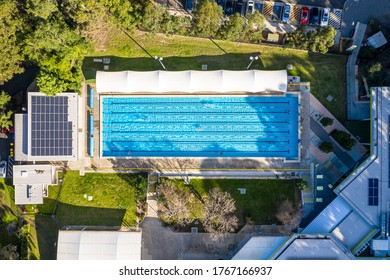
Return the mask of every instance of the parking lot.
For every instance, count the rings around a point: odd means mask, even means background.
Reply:
[[[282,26],[276,31],[280,32],[292,30],[299,26],[303,7],[307,7],[309,11],[309,20],[312,9],[314,8],[318,8],[320,19],[322,16],[324,8],[329,9],[329,15],[326,24],[321,24],[323,26],[329,25],[333,27],[337,30],[340,30],[343,10],[342,9],[345,0],[311,0],[287,1],[292,4],[287,4],[283,2],[278,2],[259,0],[214,0],[220,5],[224,12],[224,14],[228,16],[236,12],[244,15],[249,12],[259,11],[267,20],[272,25],[278,24],[282,25],[289,25],[295,27],[295,28],[284,28]],[[168,8],[176,10],[184,10],[188,13],[192,13],[195,9],[197,5],[201,0],[155,0],[159,3],[168,6]],[[288,20],[282,20],[287,5],[291,5]],[[307,25],[315,27],[320,24],[310,24],[310,20]]]

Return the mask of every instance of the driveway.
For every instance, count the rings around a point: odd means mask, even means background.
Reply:
[[[341,35],[344,37],[352,37],[354,28],[357,22],[368,23],[370,19],[375,18],[379,20],[387,26],[390,25],[389,15],[390,17],[390,1],[378,0],[346,0],[344,7],[343,20],[341,30]]]

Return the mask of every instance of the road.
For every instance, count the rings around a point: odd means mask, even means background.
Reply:
[[[342,37],[352,37],[353,33],[354,27],[357,21],[368,24],[369,20],[375,17],[383,24],[389,27],[390,25],[390,1],[386,0],[347,0],[344,5],[343,20],[341,29],[341,33]]]

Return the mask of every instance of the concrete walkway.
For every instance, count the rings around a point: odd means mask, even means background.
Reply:
[[[358,99],[359,90],[358,81],[358,72],[357,59],[363,39],[367,25],[362,23],[358,22],[356,26],[355,32],[353,38],[353,46],[357,46],[353,50],[348,59],[346,66],[346,72],[347,94],[347,120],[366,120],[370,118],[370,103],[366,101],[363,102]]]

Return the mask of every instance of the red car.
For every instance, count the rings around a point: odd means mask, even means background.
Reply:
[[[300,18],[300,23],[301,25],[305,25],[308,24],[309,15],[309,11],[308,6],[307,8],[306,6],[302,8]]]

